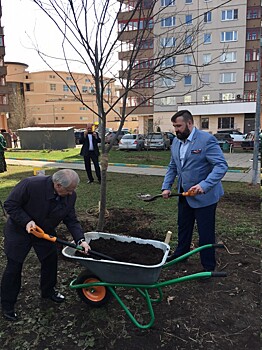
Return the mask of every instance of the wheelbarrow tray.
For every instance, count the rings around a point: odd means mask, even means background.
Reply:
[[[98,260],[92,258],[77,256],[75,254],[75,249],[70,247],[66,247],[61,251],[66,258],[74,259],[93,273],[100,279],[105,282],[119,284],[117,283],[128,284],[153,284],[158,280],[162,267],[165,263],[171,246],[163,242],[155,240],[147,240],[139,238],[99,232],[85,232],[85,238],[88,243],[92,240],[96,240],[100,238],[107,239],[112,239],[123,242],[134,242],[138,244],[150,244],[157,248],[161,249],[163,252],[163,257],[161,262],[156,265],[145,265],[115,261],[103,260],[104,259]],[[108,254],[110,255],[110,245]]]

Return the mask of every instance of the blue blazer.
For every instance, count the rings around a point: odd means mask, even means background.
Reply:
[[[228,166],[221,149],[215,137],[207,132],[202,131],[195,128],[195,132],[186,152],[183,166],[181,166],[179,153],[180,147],[180,141],[176,137],[173,141],[171,148],[171,159],[162,186],[162,190],[166,189],[170,190],[177,176],[177,187],[179,191],[181,187],[186,191],[193,186],[199,184],[205,193],[203,194],[192,197],[185,197],[189,205],[193,208],[198,208],[208,206],[218,202],[220,198],[224,193],[221,180],[227,172]]]

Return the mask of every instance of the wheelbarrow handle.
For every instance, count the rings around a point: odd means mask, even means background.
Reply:
[[[66,241],[63,240],[55,236],[50,235],[45,233],[40,227],[36,225],[35,228],[31,228],[30,231],[32,234],[39,238],[48,240],[48,241],[60,243],[66,246],[68,246],[80,251],[84,251],[84,249],[82,246]],[[113,258],[98,252],[94,251],[91,249],[88,253],[88,255],[98,257],[106,260],[110,260],[115,261]]]

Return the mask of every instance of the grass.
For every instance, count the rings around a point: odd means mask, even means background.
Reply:
[[[150,224],[153,231],[160,237],[164,238],[167,231],[176,232],[177,210],[176,199],[162,200],[160,199],[153,202],[143,202],[137,198],[137,193],[147,193],[154,194],[159,193],[163,179],[161,176],[153,176],[113,173],[108,173],[107,184],[107,208],[127,208],[143,211],[153,216]],[[225,198],[220,201],[218,205],[217,216],[217,223],[216,227],[218,236],[225,239],[231,238],[237,241],[238,237],[250,244],[259,245],[260,219],[260,211],[259,207],[260,199],[259,186],[251,186],[247,184],[232,182],[223,182],[225,193]],[[86,177],[85,171],[78,170],[81,181],[77,190],[78,199],[76,207],[78,215],[82,218],[86,218],[86,212],[91,208],[98,208],[99,194],[99,185],[95,183],[91,186],[87,186],[85,181]],[[28,166],[14,166],[8,165],[8,172],[0,175],[0,198],[3,203],[16,183],[17,183],[23,178],[33,175],[33,168]],[[46,168],[46,175],[51,174],[57,170],[55,169]],[[0,229],[3,228],[2,212],[0,207]]]

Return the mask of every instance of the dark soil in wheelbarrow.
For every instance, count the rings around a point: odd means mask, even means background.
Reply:
[[[151,244],[140,244],[134,241],[130,242],[119,241],[111,238],[107,239],[100,238],[95,240],[91,240],[89,244],[90,244],[91,249],[99,253],[110,256],[114,260],[121,262],[131,263],[145,265],[156,265],[162,262],[164,254],[162,249],[157,248]],[[75,254],[82,257],[86,257],[82,253],[76,252]]]

